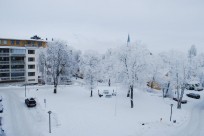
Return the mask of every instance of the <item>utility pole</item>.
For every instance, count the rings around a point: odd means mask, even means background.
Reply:
[[[25,85],[25,98],[26,96],[26,83]]]

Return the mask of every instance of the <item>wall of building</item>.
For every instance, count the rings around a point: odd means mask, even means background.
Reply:
[[[21,82],[29,84],[34,83],[38,83],[38,79],[36,61],[36,53],[37,47],[22,47],[4,46],[0,46],[0,83],[5,82]]]
[[[31,83],[38,83],[38,79],[37,68],[36,51],[36,48],[29,47],[25,48],[27,49],[26,52],[26,81],[28,84]]]

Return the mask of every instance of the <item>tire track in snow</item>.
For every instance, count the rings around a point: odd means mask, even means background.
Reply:
[[[36,112],[34,112],[34,109],[28,109],[25,104],[24,101],[24,99],[20,98],[16,93],[16,92],[9,89],[3,89],[5,90],[0,90],[0,91],[4,96],[4,109],[5,118],[4,120],[5,124],[5,128],[7,128],[6,132],[8,136],[42,136],[41,132],[39,132],[40,128],[38,131],[38,124],[36,119],[39,114],[36,114]]]
[[[204,100],[202,100],[199,104],[195,106],[192,110],[190,118],[187,124],[181,128],[179,130],[176,134],[175,136],[200,136],[204,136],[204,128],[203,130],[204,122]]]

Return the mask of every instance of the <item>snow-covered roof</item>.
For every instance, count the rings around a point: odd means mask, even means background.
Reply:
[[[0,39],[5,40],[22,40],[31,41],[35,41],[48,42],[46,40],[40,39],[25,39],[11,38],[1,38],[0,36]]]

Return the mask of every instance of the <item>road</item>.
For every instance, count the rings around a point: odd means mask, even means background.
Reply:
[[[204,122],[204,100],[202,100],[199,104],[195,105],[196,106],[192,109],[190,118],[189,120],[185,125],[178,129],[178,130],[175,135],[176,136],[204,136],[204,128],[203,130]]]
[[[0,88],[0,95],[4,96],[3,97],[3,101],[4,113],[2,114],[3,118],[3,128],[4,128],[7,135],[8,136],[43,136],[40,131],[39,124],[42,120],[42,118],[38,111],[38,110],[36,107],[35,109],[27,108],[24,102],[24,97],[19,96],[18,92],[18,90],[20,94],[20,88],[19,90],[15,88],[16,89],[4,88]]]

